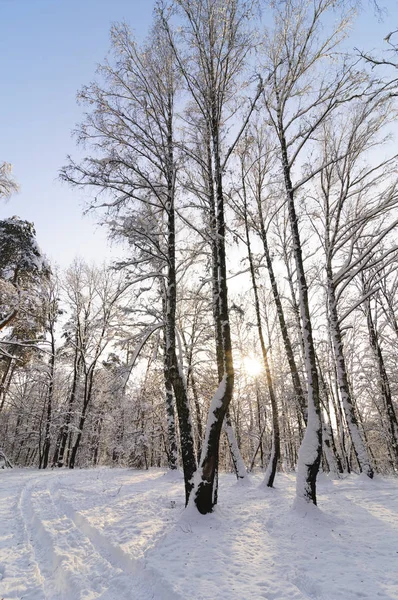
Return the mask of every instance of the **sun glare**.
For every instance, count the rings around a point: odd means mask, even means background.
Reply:
[[[249,376],[255,377],[260,374],[260,373],[263,369],[263,366],[261,362],[256,358],[252,356],[245,356],[242,361],[244,368],[246,372]]]

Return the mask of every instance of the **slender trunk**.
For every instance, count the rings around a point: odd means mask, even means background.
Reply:
[[[174,400],[173,393],[173,388],[171,382],[166,376],[167,371],[165,367],[165,389],[166,403],[167,425],[168,450],[167,454],[168,458],[168,465],[170,470],[177,470],[177,444],[175,422]]]
[[[45,438],[43,448],[43,453],[42,468],[45,469],[48,467],[51,438],[52,405],[54,390],[55,359],[55,340],[53,331],[51,331],[51,353],[49,361],[49,380],[47,398],[47,408],[45,428]]]
[[[178,452],[175,417],[174,398],[172,381],[169,376],[169,373],[166,348],[167,348],[167,335],[166,328],[164,328],[164,358],[163,369],[164,375],[165,397],[167,424],[167,432],[168,446],[167,451],[168,465],[170,470],[176,470],[178,461]],[[164,292],[162,301],[163,305],[163,314],[167,315],[167,302],[166,298],[167,294]]]
[[[216,359],[219,385],[223,378],[225,371],[224,347],[222,321],[221,314],[222,309],[221,304],[220,273],[219,248],[218,245],[218,220],[214,190],[213,173],[213,166],[211,150],[210,136],[207,136],[206,146],[207,152],[207,189],[209,204],[210,226],[211,251],[212,261],[212,301],[216,351]],[[232,462],[237,479],[247,479],[247,472],[239,449],[239,445],[234,431],[232,425],[229,411],[227,408],[223,426],[226,434]],[[216,491],[214,496],[217,497]]]
[[[242,163],[242,179],[244,199],[244,212],[245,228],[247,252],[254,298],[254,305],[256,317],[257,330],[259,338],[264,366],[268,391],[271,404],[272,416],[272,443],[270,460],[265,475],[264,484],[269,487],[273,487],[273,484],[276,473],[277,465],[280,458],[280,433],[277,401],[272,380],[271,371],[266,347],[264,339],[260,308],[260,304],[255,271],[251,246],[250,234],[247,217],[246,191]]]
[[[37,446],[36,448],[32,449],[31,454],[29,458],[29,461],[27,461],[27,466],[32,466],[35,462],[38,451],[38,450]]]
[[[41,469],[43,468],[43,452],[44,448],[42,449],[42,429],[44,417],[46,410],[46,402],[43,402],[43,405],[41,413],[39,422],[37,427],[38,435],[38,447],[39,461],[38,468]]]
[[[305,397],[298,370],[287,326],[283,307],[280,296],[272,260],[271,254],[269,249],[267,236],[265,228],[261,203],[261,196],[259,193],[257,203],[259,215],[260,232],[263,246],[267,269],[270,280],[272,293],[276,309],[286,355],[290,370],[293,387],[295,393],[296,401],[298,403],[305,425],[307,422],[307,410]]]
[[[289,286],[293,316],[296,323],[298,336],[299,340],[301,353],[302,357],[305,357],[305,352],[303,334],[301,325],[301,321],[300,304],[296,296],[296,292],[294,280],[294,270],[291,265],[290,262],[289,254],[287,250],[289,247],[285,238],[284,243],[286,244],[283,250],[283,255],[287,273],[287,281]]]
[[[377,365],[379,376],[379,385],[381,394],[385,408],[387,418],[388,430],[392,453],[394,457],[395,467],[398,468],[398,425],[397,418],[393,404],[391,390],[388,375],[385,366],[384,360],[375,325],[372,316],[369,298],[365,303],[366,314],[370,345],[372,349]]]
[[[92,399],[92,395],[94,378],[94,374],[96,363],[93,363],[90,367],[86,375],[85,380],[85,384],[83,406],[79,421],[77,437],[72,449],[70,453],[69,464],[69,468],[73,469],[75,465],[77,453],[79,448],[87,415],[87,412]]]
[[[0,386],[0,412],[3,410],[8,390],[10,386],[12,379],[14,373],[17,365],[17,361],[13,361],[11,357],[9,357],[7,366],[3,375],[2,380]]]
[[[212,300],[213,316],[215,332],[216,358],[218,377],[219,383],[224,375],[224,364],[223,349],[222,330],[220,312],[220,293],[218,249],[217,238],[217,218],[216,203],[214,193],[213,171],[210,138],[207,141],[207,168],[208,188],[210,227],[211,250],[212,264]]]
[[[64,464],[69,466],[69,462],[72,449],[72,443],[74,435],[73,431],[69,429],[67,441],[66,451],[64,455]]]
[[[171,382],[175,398],[179,423],[182,461],[184,474],[186,505],[193,486],[193,478],[196,468],[196,458],[195,454],[193,432],[186,386],[183,378],[182,367],[178,362],[176,350],[176,274],[175,251],[175,209],[174,204],[175,170],[173,150],[173,110],[172,97],[170,93],[168,105],[168,164],[167,187],[167,203],[166,208],[168,233],[167,254],[168,252],[166,303],[165,328],[166,332],[165,369],[167,377]]]
[[[344,415],[343,415],[339,398],[339,393],[338,389],[337,376],[336,368],[334,368],[334,376],[333,380],[335,388],[335,393],[332,388],[331,391],[330,396],[333,408],[335,418],[340,449],[341,454],[343,461],[343,470],[346,470],[349,474],[351,471],[351,467],[347,450],[346,440],[345,425]]]
[[[242,480],[247,479],[247,473],[245,465],[241,455],[236,437],[232,426],[230,414],[228,409],[225,416],[224,423],[224,429],[227,436],[228,444],[234,468],[235,473],[238,480]]]
[[[22,419],[22,416],[21,411],[18,415],[14,432],[12,438],[12,443],[10,451],[10,453],[13,458],[15,463],[16,463],[19,456],[19,453],[17,457],[17,458],[14,459],[14,452],[15,446],[17,442],[20,428]],[[22,446],[23,441],[20,445]]]
[[[297,497],[316,504],[316,481],[322,453],[322,427],[320,415],[320,406],[319,383],[316,363],[308,296],[308,289],[303,261],[302,250],[295,204],[294,192],[291,177],[287,148],[280,107],[278,107],[278,115],[279,135],[281,147],[283,173],[287,197],[288,212],[293,244],[293,250],[298,281],[299,301],[307,380],[308,407],[307,426],[300,449],[297,470],[296,493]]]
[[[319,360],[317,355],[317,361],[319,369],[319,375],[320,387],[322,394],[322,405],[326,415],[322,417],[323,437],[323,441],[324,451],[329,468],[329,470],[338,476],[343,473],[343,469],[341,460],[336,448],[333,431],[331,425],[329,402],[329,392],[326,380],[325,380]]]
[[[336,297],[333,282],[333,275],[331,265],[327,263],[327,279],[328,301],[329,323],[333,350],[336,363],[336,370],[340,396],[355,455],[361,472],[363,472],[371,478],[373,477],[373,471],[367,449],[361,435],[358,424],[358,420],[352,400],[348,382],[347,372],[343,348],[342,336],[338,317]]]
[[[197,445],[196,443],[198,461],[200,458],[203,437],[203,430],[201,412],[198,391],[197,392],[196,379],[192,365],[193,359],[193,352],[192,341],[191,343],[191,347],[189,348],[183,331],[182,330],[181,335],[183,342],[188,364],[187,373],[187,389],[191,386],[194,401],[197,432]],[[192,325],[192,340],[194,335],[194,325]]]
[[[196,379],[193,372],[192,367],[189,372],[190,378],[189,378],[193,395],[194,401],[196,418],[197,430],[198,441],[197,442],[197,451],[198,461],[200,458],[201,451],[203,439],[203,429],[201,412],[198,393],[196,383]]]
[[[264,460],[263,439],[263,435],[265,430],[266,424],[266,414],[264,408],[264,426],[262,425],[261,412],[260,395],[258,382],[256,378],[256,395],[257,415],[258,421],[259,439],[260,461],[260,465],[263,470],[264,466]],[[251,471],[253,467],[249,470]]]
[[[211,156],[208,150],[209,162],[209,196],[210,216],[211,238],[212,270],[212,295],[213,315],[215,331],[216,358],[219,384],[224,376],[224,358],[220,295],[219,268],[217,234],[217,219],[216,215],[213,182],[211,178],[212,170]],[[228,444],[236,476],[238,480],[247,478],[247,474],[232,425],[229,412],[230,411],[226,411],[224,425],[224,429],[227,436]]]
[[[65,420],[62,426],[58,437],[54,454],[52,464],[60,468],[64,465],[64,457],[69,431],[69,426],[72,419],[72,410],[75,402],[78,384],[80,376],[80,367],[81,357],[77,345],[77,338],[76,341],[76,345],[74,361],[74,368],[72,386],[69,398]]]
[[[257,455],[262,446],[262,440],[265,429],[265,426],[260,432],[259,439],[256,447],[253,453],[248,470],[249,473],[251,473],[254,467],[256,458]]]
[[[103,415],[101,414],[102,415],[98,418],[96,430],[95,432],[96,436],[93,452],[92,458],[93,466],[97,466],[98,462],[99,449],[100,445],[100,438],[102,429],[103,419]]]
[[[229,318],[225,244],[224,200],[222,182],[222,173],[220,157],[218,119],[214,112],[211,127],[212,148],[214,160],[214,172],[216,199],[216,242],[219,303],[219,322],[215,326],[221,328],[223,377],[213,398],[211,403],[202,452],[194,494],[194,502],[199,512],[203,514],[212,512],[214,506],[217,502],[218,484],[218,467],[220,438],[223,422],[229,405],[232,399],[234,383],[234,371]],[[212,97],[211,102],[214,111],[216,111],[216,100]]]

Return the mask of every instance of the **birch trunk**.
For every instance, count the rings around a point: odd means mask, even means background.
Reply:
[[[201,450],[203,438],[203,431],[201,411],[195,375],[193,365],[193,345],[192,341],[194,338],[195,327],[193,323],[192,327],[191,344],[189,348],[183,329],[181,332],[181,336],[184,346],[185,354],[187,358],[187,374],[186,385],[188,391],[191,387],[195,409],[195,420],[197,431],[197,438],[196,449],[197,459],[200,459]]]
[[[351,396],[349,387],[341,333],[337,309],[336,295],[333,283],[333,274],[330,265],[327,265],[327,280],[328,302],[329,322],[330,332],[333,350],[336,363],[336,372],[340,396],[348,428],[353,446],[353,450],[359,465],[360,471],[365,473],[368,477],[373,478],[373,470],[367,450],[359,429],[358,420]]]
[[[93,364],[86,375],[85,380],[85,388],[84,393],[83,406],[81,414],[79,420],[78,431],[76,439],[73,445],[70,450],[69,456],[69,461],[68,465],[70,469],[73,469],[75,465],[77,453],[79,448],[82,437],[84,426],[86,421],[87,413],[89,407],[91,403],[93,387],[94,377],[95,364]]]
[[[51,337],[51,353],[49,363],[49,378],[47,398],[47,406],[45,428],[45,436],[43,448],[43,455],[42,468],[46,469],[48,465],[51,442],[51,433],[52,411],[54,388],[55,362],[55,339],[53,329],[50,333]]]
[[[381,394],[385,408],[387,420],[387,424],[393,458],[394,458],[395,468],[398,468],[398,425],[397,418],[393,403],[389,379],[385,366],[384,359],[374,322],[372,316],[369,299],[366,300],[365,306],[370,345],[374,355],[378,370],[379,380],[379,385]]]
[[[177,301],[176,260],[175,205],[175,174],[173,128],[173,99],[170,93],[168,100],[167,145],[167,202],[166,206],[167,222],[167,284],[165,304],[166,308],[165,321],[166,342],[165,353],[165,368],[166,378],[170,381],[173,388],[179,422],[181,449],[185,488],[185,499],[187,505],[193,485],[193,476],[196,470],[196,462],[193,433],[187,391],[182,372],[182,366],[178,362],[176,347],[176,305]]]
[[[8,390],[9,389],[13,374],[15,370],[17,361],[13,360],[10,356],[7,360],[7,365],[4,371],[1,382],[0,387],[0,412],[3,410]]]
[[[224,421],[224,428],[228,441],[228,445],[230,452],[234,468],[235,473],[238,480],[248,480],[246,468],[241,454],[239,448],[237,440],[232,426],[229,410],[227,410],[226,415]]]
[[[69,426],[72,419],[72,411],[76,398],[77,388],[80,376],[80,368],[81,362],[77,345],[77,337],[76,342],[74,361],[74,366],[72,386],[69,397],[65,419],[60,431],[57,441],[52,462],[52,465],[61,468],[64,464],[64,458],[66,447],[69,431]]]
[[[324,414],[322,419],[323,443],[324,452],[330,471],[338,477],[343,473],[342,463],[337,451],[333,432],[330,419],[329,398],[328,388],[321,369],[319,367],[320,382],[320,386],[323,393],[324,400],[323,401]],[[319,359],[318,364],[319,366]]]
[[[224,200],[222,182],[222,172],[220,160],[219,135],[217,120],[214,113],[211,126],[212,152],[214,159],[214,170],[216,205],[216,229],[215,250],[217,258],[217,266],[219,302],[219,315],[215,330],[219,328],[222,344],[222,352],[223,376],[216,393],[212,400],[207,423],[200,463],[195,479],[194,502],[198,510],[203,514],[212,512],[214,506],[217,502],[217,479],[220,437],[223,421],[232,398],[234,383],[234,372],[228,306],[228,295],[226,275]],[[212,98],[212,105],[215,111],[215,98]]]
[[[165,326],[164,331],[164,345],[163,350],[164,354],[163,363],[164,382],[165,390],[165,399],[167,423],[167,438],[168,444],[167,453],[169,468],[171,470],[176,470],[178,461],[178,451],[176,429],[176,420],[174,402],[173,385],[169,373],[166,348],[167,348],[167,332]],[[167,320],[167,309],[166,292],[163,295],[162,303],[163,313]]]
[[[256,317],[257,332],[259,337],[264,367],[268,392],[271,404],[272,416],[272,442],[271,453],[268,466],[265,474],[264,483],[267,487],[273,487],[273,483],[275,478],[278,462],[280,458],[280,432],[277,402],[273,384],[267,349],[265,344],[260,311],[260,304],[252,253],[250,235],[247,216],[246,193],[242,168],[242,177],[244,200],[244,214],[247,254],[248,256],[251,279],[254,297],[254,305]]]
[[[269,249],[267,235],[264,223],[263,213],[261,203],[261,197],[259,194],[257,202],[259,217],[259,222],[261,238],[263,246],[267,269],[271,285],[272,293],[276,309],[284,347],[291,375],[293,387],[298,405],[299,405],[302,416],[305,423],[307,422],[307,410],[305,397],[298,370],[287,326],[283,307],[280,296],[270,251]]]
[[[217,235],[217,214],[214,194],[213,173],[213,167],[211,151],[210,136],[208,136],[206,141],[207,155],[207,177],[209,205],[211,246],[212,266],[212,298],[213,314],[215,333],[216,355],[218,378],[220,384],[224,375],[225,366],[224,363],[224,348],[221,313],[221,305],[220,301],[221,295],[219,275],[219,265]],[[238,443],[232,425],[229,410],[227,410],[224,422],[224,430],[226,434],[229,448],[235,473],[238,480],[248,478],[247,472],[240,452]]]
[[[177,470],[177,445],[175,421],[174,401],[172,385],[165,373],[165,390],[166,408],[167,422],[168,456],[169,470]]]
[[[302,250],[297,217],[286,142],[280,109],[278,109],[278,118],[284,180],[287,197],[288,212],[293,244],[293,250],[298,281],[299,301],[302,333],[304,349],[308,400],[307,426],[299,453],[297,469],[296,494],[297,498],[316,504],[316,479],[319,469],[322,452],[322,427],[320,415],[320,406],[319,383],[316,363],[308,296],[308,289],[303,261]]]

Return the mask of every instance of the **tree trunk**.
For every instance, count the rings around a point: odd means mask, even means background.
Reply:
[[[51,332],[51,354],[49,362],[49,380],[47,398],[47,407],[45,429],[45,438],[43,448],[42,468],[46,469],[48,465],[51,440],[52,405],[53,401],[54,387],[55,361],[55,341],[53,332]]]
[[[167,425],[168,453],[167,451],[169,467],[170,470],[177,470],[177,444],[175,422],[174,400],[173,393],[173,388],[165,373],[165,387],[166,403]]]
[[[267,236],[265,228],[261,203],[261,197],[259,194],[257,202],[259,217],[260,232],[263,246],[267,269],[270,280],[272,293],[276,309],[286,355],[288,362],[297,403],[298,403],[305,425],[307,422],[307,410],[305,396],[301,383],[287,326],[283,308],[275,275],[271,254],[269,249]]]
[[[272,379],[267,349],[265,344],[261,319],[260,305],[256,277],[251,246],[250,235],[247,216],[246,190],[242,163],[242,178],[244,201],[244,214],[246,242],[254,299],[254,305],[256,317],[257,330],[260,342],[261,349],[267,385],[269,395],[271,404],[272,416],[272,443],[270,459],[265,475],[264,484],[269,487],[273,487],[273,484],[276,473],[277,465],[280,458],[280,432],[278,412],[278,407]]]
[[[52,465],[61,468],[64,464],[64,457],[69,431],[69,427],[72,417],[72,410],[75,402],[80,372],[80,356],[77,344],[78,344],[78,339],[76,339],[76,344],[74,360],[74,366],[73,379],[71,391],[69,398],[65,420],[61,427],[53,457]]]
[[[165,399],[166,403],[167,429],[167,433],[168,447],[167,451],[168,465],[170,470],[176,470],[178,461],[178,452],[176,431],[175,414],[174,403],[173,386],[169,374],[168,364],[166,358],[167,336],[166,328],[164,328],[164,362],[163,366],[164,372]],[[166,294],[164,294],[163,303],[163,314],[167,316],[167,309]]]
[[[289,162],[280,106],[278,106],[278,123],[282,157],[282,165],[287,198],[288,212],[293,244],[293,250],[298,281],[299,301],[307,380],[308,407],[307,426],[300,449],[297,468],[296,497],[316,504],[316,479],[319,469],[322,452],[322,427],[320,415],[320,406],[319,383],[316,363],[308,296],[308,290],[303,261],[302,249],[298,225],[298,218],[296,213],[294,193],[291,178]]]
[[[329,325],[334,355],[336,363],[336,370],[340,396],[355,455],[359,465],[360,471],[365,473],[368,477],[373,478],[373,469],[371,465],[367,449],[363,440],[359,429],[358,422],[349,387],[345,360],[343,350],[343,344],[337,310],[335,291],[333,283],[333,275],[330,263],[327,266],[327,280]]]
[[[198,462],[200,458],[203,437],[203,430],[201,413],[198,393],[196,383],[196,379],[192,365],[193,357],[193,352],[192,341],[191,343],[191,347],[189,348],[183,331],[181,331],[181,335],[183,342],[188,364],[187,367],[187,390],[191,386],[194,401],[197,432],[197,445],[196,443],[197,456]],[[194,333],[194,324],[192,327],[192,340]]]
[[[340,450],[343,462],[343,471],[351,472],[351,467],[347,450],[346,442],[345,423],[344,416],[342,411],[341,404],[339,399],[339,395],[337,379],[337,373],[334,365],[334,382],[335,392],[331,389],[330,396],[336,422],[337,431]],[[329,382],[329,388],[331,385]]]
[[[246,468],[241,455],[238,444],[232,425],[229,410],[227,410],[226,415],[224,421],[224,429],[227,436],[228,444],[234,468],[235,473],[238,480],[243,480],[247,479],[247,473]]]
[[[77,437],[70,453],[69,463],[68,465],[70,469],[74,469],[77,454],[80,444],[87,415],[87,411],[91,403],[94,379],[94,374],[96,365],[96,361],[89,366],[88,373],[86,373],[84,394],[83,405],[82,411],[80,416]]]
[[[103,419],[103,414],[101,414],[97,421],[95,432],[95,439],[92,457],[93,466],[96,467],[98,463],[98,459],[100,443],[100,438],[102,429]]]
[[[324,452],[328,465],[330,471],[339,477],[343,472],[342,462],[336,448],[333,431],[331,425],[329,401],[329,390],[322,371],[318,356],[316,357],[319,369],[319,375],[320,387],[322,394],[321,398],[323,408],[327,418],[323,415],[322,417],[323,439]]]
[[[194,502],[200,513],[205,514],[212,512],[213,508],[217,501],[218,485],[217,487],[218,475],[219,445],[222,426],[228,407],[232,399],[234,383],[234,372],[229,317],[225,246],[224,201],[222,183],[222,173],[220,159],[219,136],[217,116],[213,115],[211,127],[212,153],[214,160],[214,172],[216,196],[216,213],[215,218],[216,226],[215,249],[217,260],[217,269],[219,317],[216,324],[216,332],[219,327],[222,344],[222,355],[223,377],[211,402],[200,463],[195,483]],[[216,102],[214,98],[210,104],[215,110]]]
[[[198,393],[196,385],[196,378],[193,371],[192,366],[189,372],[189,379],[191,386],[192,391],[194,400],[196,421],[197,429],[197,437],[198,435],[197,444],[197,451],[198,461],[200,458],[201,451],[203,439],[203,433],[202,418],[201,413]]]
[[[392,400],[391,390],[388,375],[385,366],[384,360],[375,325],[372,317],[369,299],[366,299],[365,306],[370,344],[376,361],[379,377],[379,385],[381,394],[385,408],[388,426],[388,432],[395,464],[395,468],[398,468],[398,425],[397,418]]]
[[[7,393],[11,383],[12,377],[16,369],[17,361],[13,361],[11,357],[9,357],[7,366],[3,375],[0,387],[0,412],[3,410]]]
[[[174,204],[175,180],[175,170],[173,150],[173,113],[172,96],[169,94],[168,115],[168,143],[167,203],[166,207],[168,232],[167,249],[167,276],[165,329],[166,333],[165,366],[166,379],[170,381],[173,388],[179,422],[181,449],[185,487],[185,497],[187,505],[193,485],[193,476],[196,470],[196,460],[193,433],[187,391],[182,371],[182,366],[178,362],[176,350],[176,290],[175,235],[175,208]]]

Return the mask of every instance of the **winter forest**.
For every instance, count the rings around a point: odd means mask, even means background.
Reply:
[[[49,262],[31,223],[22,215],[0,220],[0,483],[22,493],[16,501],[25,523],[23,548],[37,548],[29,567],[7,567],[8,545],[0,546],[0,597],[43,599],[259,599],[397,599],[398,503],[398,179],[397,128],[398,106],[398,24],[387,18],[379,48],[355,48],[349,34],[361,10],[382,19],[383,6],[339,0],[157,0],[146,41],[138,44],[127,22],[112,24],[110,53],[77,96],[85,116],[73,131],[77,153],[66,158],[57,175],[66,187],[84,194],[86,205],[117,247],[117,259],[96,265],[79,257],[63,271]],[[10,208],[19,186],[7,161],[0,164],[0,197]],[[73,567],[65,557],[83,548],[82,533],[98,554],[86,571],[87,548]],[[9,491],[0,523],[15,518],[14,496]],[[60,510],[76,529],[74,540],[56,523]],[[273,555],[263,530],[282,541]],[[134,511],[126,517],[126,510],[145,510],[145,518],[134,528]],[[213,581],[202,588],[193,581],[195,573]],[[186,567],[187,537],[196,560]],[[335,541],[333,532],[340,527],[348,542]],[[333,555],[314,562],[316,549]],[[107,518],[125,523],[108,530]],[[370,538],[374,549],[360,554]],[[239,539],[247,548],[231,551]]]

